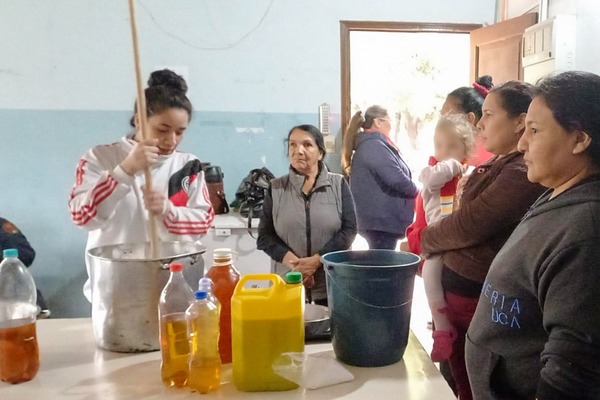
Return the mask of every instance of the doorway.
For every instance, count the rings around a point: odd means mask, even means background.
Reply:
[[[411,169],[416,172],[426,165],[433,146],[433,129],[441,106],[447,94],[455,88],[469,84],[470,61],[470,32],[482,26],[475,24],[439,24],[357,21],[341,21],[342,127],[346,127],[351,116],[359,109],[364,111],[369,105],[378,104],[386,107],[393,122],[392,138],[400,148]]]
[[[372,104],[379,104],[388,109],[389,116],[393,120],[391,138],[396,142],[415,177],[426,164],[433,147],[433,128],[446,95],[455,88],[470,85],[470,32],[482,26],[474,24],[430,24],[391,22],[341,21],[341,111],[342,133],[356,109],[364,110]],[[411,329],[429,354],[433,343],[428,325],[431,318],[422,280],[417,278],[412,306]],[[352,246],[352,250],[362,250],[368,248],[365,239],[358,235]]]

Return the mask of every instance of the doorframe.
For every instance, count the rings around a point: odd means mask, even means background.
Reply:
[[[350,119],[351,107],[350,99],[351,81],[350,66],[351,62],[350,51],[350,31],[356,31],[402,32],[408,32],[419,33],[423,32],[438,33],[450,33],[465,34],[482,27],[482,24],[435,23],[415,22],[377,21],[360,21],[340,20],[340,27],[341,85],[341,122],[342,138],[345,134],[345,131]]]

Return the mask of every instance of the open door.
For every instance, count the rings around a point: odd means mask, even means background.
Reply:
[[[351,94],[351,69],[350,40],[351,32],[359,31],[364,32],[388,32],[419,33],[450,33],[465,34],[469,33],[475,29],[480,28],[480,24],[433,23],[386,21],[349,21],[341,20],[340,25],[341,84],[341,119],[340,123],[342,132],[342,137],[353,113],[352,109]]]
[[[528,13],[519,17],[500,22],[490,26],[477,29],[470,32],[471,44],[471,62],[470,75],[473,82],[482,75],[488,75],[492,76],[494,83],[501,83],[510,80],[523,80],[524,73],[521,59],[522,49],[522,39],[525,29],[537,23],[538,13]]]

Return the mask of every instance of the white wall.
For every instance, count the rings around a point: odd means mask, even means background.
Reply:
[[[600,37],[600,1],[594,0],[549,0],[548,16],[551,17],[561,14],[565,14],[576,15],[577,20],[576,37],[576,64],[575,68],[579,70],[584,70],[600,74],[600,51],[598,51],[597,42]]]
[[[561,14],[576,15],[577,19],[576,40],[576,69],[588,71],[600,74],[600,51],[598,51],[597,42],[600,37],[600,1],[596,0],[548,0],[548,18]],[[516,7],[508,17],[512,18],[520,15]]]
[[[577,17],[576,48],[576,65],[577,69],[584,70],[600,74],[600,52],[598,49],[598,40],[600,37],[600,1],[578,0],[576,4],[577,9],[576,13]]]
[[[340,86],[339,77],[339,20],[374,20],[493,23],[495,0],[469,0],[416,2],[412,0],[380,0],[376,1],[346,0],[227,0],[211,1],[189,0],[137,0],[137,17],[144,76],[159,65],[185,66],[189,69],[190,95],[196,109],[204,110],[282,112],[314,112],[317,105],[325,101],[333,105],[332,112],[339,111]],[[0,107],[10,109],[48,109],[131,110],[135,91],[128,8],[126,0],[0,0]]]
[[[506,11],[507,15],[512,16],[512,15],[517,16],[526,13],[532,9],[539,7],[539,0],[506,0],[507,2]]]
[[[557,14],[573,14],[577,13],[578,0],[548,0],[548,11],[549,17],[553,16]],[[590,2],[589,0],[586,1]]]

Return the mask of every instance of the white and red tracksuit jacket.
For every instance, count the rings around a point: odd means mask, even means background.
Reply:
[[[148,213],[144,206],[141,186],[145,184],[144,171],[130,177],[119,165],[131,151],[135,143],[131,136],[125,136],[117,143],[97,146],[88,151],[81,159],[77,167],[75,184],[72,189],[69,202],[71,218],[75,224],[89,231],[86,250],[102,246],[123,243],[140,243],[149,241],[148,228]],[[196,241],[208,231],[214,218],[214,212],[211,204],[200,161],[194,156],[187,153],[175,152],[169,155],[159,156],[158,160],[151,168],[154,190],[158,189],[167,193],[167,211],[161,221],[157,221],[158,240],[163,241]],[[84,286],[84,294],[91,300],[90,284],[89,279]]]

